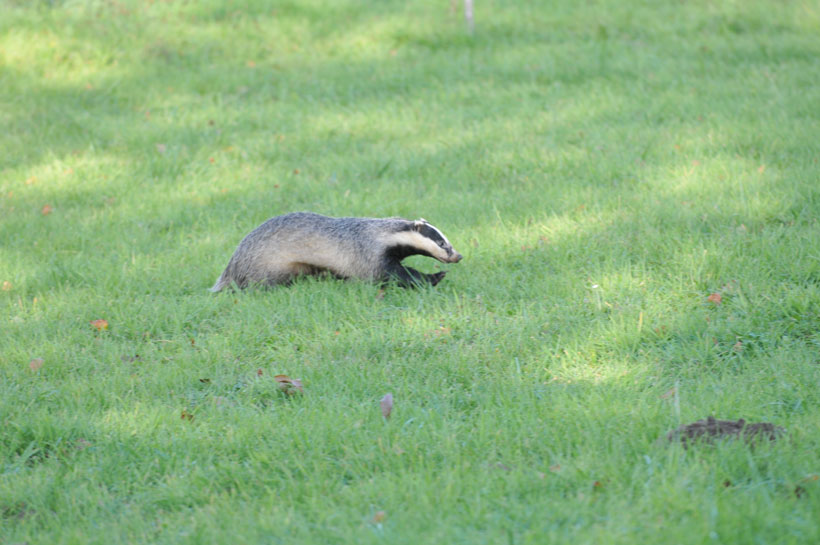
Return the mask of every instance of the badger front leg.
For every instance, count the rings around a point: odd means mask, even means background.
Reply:
[[[445,275],[445,270],[434,274],[426,274],[409,267],[405,267],[397,262],[388,267],[387,279],[393,279],[397,281],[401,287],[410,288],[421,286],[425,284],[429,284],[433,286],[437,285]]]

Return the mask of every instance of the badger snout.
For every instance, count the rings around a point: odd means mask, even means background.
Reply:
[[[459,253],[457,251],[453,251],[452,255],[450,255],[448,261],[452,263],[457,263],[462,260],[463,256]]]

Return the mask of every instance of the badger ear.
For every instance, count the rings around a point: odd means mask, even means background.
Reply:
[[[413,222],[412,223],[412,229],[416,231],[420,232],[425,223],[423,219],[419,220],[417,220]]]

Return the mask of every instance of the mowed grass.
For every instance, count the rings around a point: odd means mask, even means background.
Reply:
[[[808,543],[820,541],[820,163],[820,6],[815,2],[477,2],[474,35],[446,0],[400,1],[0,1],[0,543]],[[334,215],[426,217],[466,256],[435,289],[385,289],[364,282],[307,279],[287,288],[216,294],[208,293],[241,237],[268,217],[297,209]],[[754,447],[732,441],[685,450],[658,439],[676,426],[709,416],[773,422],[788,429],[786,438]],[[304,395],[284,396],[272,377],[281,373],[304,381]],[[389,391],[396,399],[391,419],[383,420],[378,401]],[[412,258],[415,267],[436,270],[430,259]]]

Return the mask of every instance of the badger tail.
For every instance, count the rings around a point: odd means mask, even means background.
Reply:
[[[209,292],[219,292],[229,285],[231,284],[226,281],[224,275],[221,275],[214,285],[214,286],[210,288]]]

